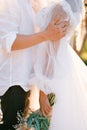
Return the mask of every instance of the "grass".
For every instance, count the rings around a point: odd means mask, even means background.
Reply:
[[[87,64],[87,39],[86,41],[83,48],[81,53],[80,56],[85,63]]]

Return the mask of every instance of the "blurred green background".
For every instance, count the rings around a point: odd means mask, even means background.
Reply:
[[[77,52],[78,54],[82,59],[85,63],[87,66],[87,0],[84,0],[85,5],[84,3],[85,7],[85,17],[82,24],[83,24],[81,27],[82,33],[83,31],[83,34],[85,29],[85,34],[83,40],[82,48],[81,48],[80,52]],[[76,51],[77,51],[77,50],[76,49]]]
[[[86,64],[87,66],[87,38],[84,44],[83,48],[80,54],[80,56],[82,59]]]

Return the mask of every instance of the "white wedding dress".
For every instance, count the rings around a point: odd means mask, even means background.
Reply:
[[[57,3],[61,5],[65,12],[67,13],[67,17],[70,21],[70,27],[65,37],[61,39],[58,43],[54,43],[50,41],[44,42],[43,43],[39,45],[39,51],[37,50],[35,63],[34,67],[36,78],[40,81],[42,88],[46,93],[53,92],[56,94],[56,99],[54,107],[53,105],[53,110],[52,117],[49,130],[87,130],[87,67],[72,48],[69,43],[76,26],[79,24],[80,20],[80,12],[76,15],[72,10],[70,4],[64,0],[60,0],[59,2],[54,2],[47,7],[43,9],[38,13],[37,17],[38,25],[40,26],[41,30],[44,30],[50,21],[52,17],[51,16],[53,15],[52,11],[55,6]],[[71,1],[72,5],[73,1]],[[56,45],[60,44],[59,45],[59,46]]]

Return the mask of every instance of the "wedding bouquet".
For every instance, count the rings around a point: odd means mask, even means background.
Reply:
[[[20,122],[21,129],[17,129],[20,130],[48,130],[50,123],[51,115],[45,117],[45,115],[44,117],[40,110],[39,97],[39,90],[37,86],[36,85],[32,87],[31,86],[30,95],[27,100],[27,104],[26,102],[27,105],[24,107],[26,107],[24,113],[24,118],[23,118],[19,115],[18,115]],[[47,95],[50,105],[53,106],[55,101],[55,95],[54,93],[50,93]]]

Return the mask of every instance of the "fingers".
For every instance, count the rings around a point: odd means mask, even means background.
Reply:
[[[65,22],[61,22],[60,24],[54,26],[64,28],[68,26],[69,26],[69,22],[67,21],[63,21]]]
[[[49,114],[52,109],[49,102],[47,95],[42,91],[40,91],[40,109],[43,115],[46,116]]]
[[[70,22],[68,21],[64,21],[63,26],[64,24],[64,28],[65,27],[69,26]]]
[[[43,115],[44,116],[50,115],[48,114],[52,111],[52,107],[50,106],[45,106],[45,108],[41,110],[41,111]]]
[[[56,17],[52,22],[52,24],[56,25],[60,20],[62,18],[59,16],[60,17]]]
[[[44,105],[44,106],[41,107],[41,111],[43,115],[44,116],[50,115],[48,114],[52,111],[52,107],[50,105],[49,101],[47,99]]]
[[[63,22],[59,23],[61,24],[55,25],[56,30],[57,29],[60,30],[61,34],[64,36],[66,33],[68,29],[69,25],[69,21],[65,21]]]
[[[51,112],[52,108],[51,106],[47,106],[45,110],[46,115],[47,115]]]
[[[46,113],[47,116],[52,110],[52,108],[49,103],[48,106],[47,106],[45,111]]]
[[[57,17],[50,23],[49,24],[45,31],[45,34],[46,40],[50,40],[57,41],[61,39],[63,37],[64,37],[68,29],[70,23],[69,19],[68,21],[61,21],[61,16]]]

